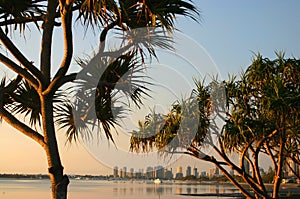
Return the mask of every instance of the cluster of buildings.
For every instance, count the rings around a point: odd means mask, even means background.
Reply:
[[[167,180],[176,179],[181,179],[185,177],[191,177],[194,179],[202,178],[203,179],[211,179],[223,176],[223,175],[218,168],[210,168],[208,172],[204,171],[199,172],[196,167],[187,166],[184,171],[183,166],[178,166],[175,173],[171,168],[165,168],[161,166],[153,167],[148,167],[144,170],[145,169],[140,169],[136,172],[132,167],[128,170],[126,166],[119,169],[116,165],[113,170],[113,177],[117,179],[117,178],[122,179],[163,179]],[[300,173],[300,166],[294,162],[289,159],[283,167],[283,177],[286,178],[294,177],[296,172],[298,176]],[[250,164],[245,160],[244,165],[246,173],[251,173]],[[231,175],[234,175],[234,170],[229,171]],[[260,168],[260,172],[264,172],[262,168]]]
[[[113,170],[113,177],[117,179],[117,178],[124,179],[164,179],[168,180],[173,179],[178,179],[191,176],[195,179],[202,178],[209,178],[209,179],[220,176],[219,169],[217,168],[213,168],[209,170],[209,172],[204,171],[200,172],[198,170],[196,167],[192,168],[191,166],[187,166],[185,170],[184,171],[182,166],[177,167],[175,174],[172,169],[173,168],[168,169],[161,166],[153,167],[148,167],[144,170],[145,169],[140,169],[136,172],[132,167],[128,170],[126,166],[124,167],[120,167],[120,168],[116,166]]]
[[[140,169],[137,171],[136,171],[132,168],[128,170],[127,171],[127,167],[118,168],[116,165],[113,170],[113,177],[115,178],[128,179],[126,178],[135,179],[157,179],[155,178],[164,179],[173,179],[173,175],[172,168],[170,170],[165,168],[161,166],[153,167],[147,167],[146,170]]]

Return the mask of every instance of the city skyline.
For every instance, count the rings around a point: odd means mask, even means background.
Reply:
[[[131,178],[135,178],[158,179],[156,178],[163,179],[180,179],[186,177],[191,177],[193,176],[196,180],[200,177],[206,177],[210,178],[217,177],[221,176],[221,175],[218,168],[214,167],[213,168],[209,168],[209,171],[203,170],[199,170],[199,173],[197,167],[192,167],[188,165],[186,167],[178,166],[175,173],[173,173],[173,169],[171,168],[161,166],[142,168],[135,170],[132,168],[128,169],[126,166],[120,167],[116,166],[113,168],[112,175],[109,175],[117,179],[118,178],[122,179]]]

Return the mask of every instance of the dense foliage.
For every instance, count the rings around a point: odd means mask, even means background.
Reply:
[[[277,198],[283,171],[283,166],[290,160],[299,165],[300,117],[300,78],[300,60],[293,58],[285,59],[283,53],[277,53],[277,59],[273,60],[257,55],[251,64],[239,79],[233,76],[230,80],[221,82],[215,81],[207,85],[197,81],[195,89],[191,98],[175,105],[170,113],[160,119],[159,123],[163,128],[154,127],[157,122],[153,122],[153,118],[158,119],[153,113],[147,116],[145,122],[139,122],[141,130],[133,133],[131,140],[131,150],[139,152],[140,149],[151,149],[152,145],[160,149],[167,147],[173,147],[172,152],[186,148],[183,152],[196,158],[214,163],[247,197],[251,197],[251,193],[243,188],[226,170],[227,166],[234,170],[250,187],[257,197],[261,196],[266,198],[270,197]],[[272,196],[268,195],[260,170],[261,163],[259,158],[260,156],[269,158],[273,165],[275,176],[273,180],[274,184]],[[193,105],[188,106],[195,114],[188,113],[188,117],[181,116],[186,109],[186,102],[197,101],[197,110]],[[189,139],[189,144],[180,145],[169,145],[175,140],[180,140],[182,136]],[[197,129],[191,125],[184,125],[185,120],[191,118],[192,124],[196,124],[191,115],[198,115]],[[240,159],[238,165],[228,157],[233,153],[239,153]],[[208,145],[216,152],[217,156],[204,152]],[[154,135],[149,137],[139,137],[145,132]],[[218,125],[217,118],[224,120],[224,125]],[[213,142],[213,135],[218,135],[217,142]],[[194,134],[190,131],[194,131],[195,138],[191,139],[190,135]],[[179,131],[180,125],[184,126],[183,131]],[[175,121],[173,115],[177,116]],[[176,112],[173,111],[176,106]],[[159,129],[158,133],[154,132]]]
[[[141,96],[147,94],[148,90],[143,81],[138,81],[142,64],[147,56],[156,58],[155,48],[171,49],[172,40],[166,33],[172,33],[175,29],[176,16],[184,16],[194,20],[198,20],[199,12],[191,0],[167,0],[163,1],[153,0],[48,0],[0,0],[0,39],[2,44],[0,50],[0,62],[17,76],[9,82],[5,77],[0,84],[0,118],[41,145],[45,151],[47,158],[53,198],[66,198],[67,193],[68,177],[64,175],[56,139],[57,125],[65,130],[69,141],[78,140],[79,134],[84,138],[91,138],[88,124],[99,127],[99,133],[104,133],[108,139],[113,140],[112,131],[121,117],[126,104],[122,107],[112,107],[117,92],[123,92],[132,102],[138,106],[142,103]],[[81,45],[82,38],[78,39],[73,32],[75,25],[99,36],[98,49],[89,59],[81,58],[76,60],[82,69],[76,72],[70,69],[73,62],[73,52],[76,45]],[[29,32],[36,27],[41,34],[40,44],[39,61],[35,63],[25,56],[26,52],[18,48],[12,35],[16,30],[23,34]],[[119,34],[123,41],[118,49],[109,49],[105,48],[107,35],[112,29]],[[76,100],[71,102],[68,97],[71,93],[65,93],[70,82],[74,82],[75,78],[79,79]],[[51,62],[53,58],[61,57],[53,44],[57,38],[64,39],[60,47],[64,49],[62,59],[58,67]],[[20,115],[24,117],[23,122],[15,116]],[[140,30],[136,28],[145,28]]]

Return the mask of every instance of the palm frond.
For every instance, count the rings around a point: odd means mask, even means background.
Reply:
[[[172,36],[165,33],[166,32],[157,28],[137,28],[139,29],[135,29],[129,30],[125,32],[120,33],[116,33],[117,38],[122,40],[120,48],[125,48],[126,46],[130,46],[130,50],[137,52],[141,58],[143,63],[144,63],[145,57],[147,57],[147,53],[152,59],[152,56],[157,59],[158,58],[156,54],[156,49],[168,50],[173,51],[174,49],[174,41]]]
[[[166,29],[170,31],[174,29],[174,23],[177,16],[184,16],[192,18],[193,20],[197,20],[197,16],[199,15],[199,11],[197,9],[193,4],[192,1],[184,0],[167,0],[163,1],[157,0],[140,0],[134,2],[130,0],[124,0],[120,2],[122,17],[122,21],[131,29],[146,27],[161,27]]]
[[[0,3],[0,20],[2,21],[6,21],[12,19],[16,20],[15,21],[14,25],[13,23],[15,30],[18,26],[20,30],[20,31],[24,30],[26,25],[26,22],[18,22],[18,19],[30,18],[32,17],[44,15],[46,6],[45,5],[46,0],[1,0]],[[8,31],[8,26],[6,26],[6,34]],[[35,21],[37,27],[39,28],[39,27]]]
[[[7,82],[6,77],[3,77],[0,83],[0,94],[1,94],[0,98],[1,96],[0,101],[0,106],[3,107],[4,107],[12,103],[13,102],[9,94],[5,92],[3,92],[7,85]]]
[[[13,105],[11,111],[16,114],[23,114],[25,118],[29,116],[29,124],[32,126],[41,125],[40,121],[41,111],[40,99],[38,94],[34,88],[26,81],[22,81],[18,88],[16,90],[12,95],[12,99],[13,98],[15,103]]]
[[[87,128],[100,128],[99,132],[103,132],[109,140],[114,141],[112,133],[116,126],[118,126],[130,104],[132,101],[138,108],[142,103],[143,96],[149,96],[148,92],[150,91],[147,86],[150,84],[144,78],[142,65],[133,52],[121,55],[117,58],[107,57],[95,57],[89,61],[88,58],[82,59],[77,59],[77,62],[83,67],[82,72],[77,79],[75,90],[76,93],[74,98],[73,107],[76,115],[67,114],[70,119],[71,115],[79,120],[80,128],[76,130],[76,126],[72,126],[72,120],[60,115],[59,123],[64,127],[68,127],[70,129],[68,133],[73,135],[73,138]],[[84,122],[86,126],[80,123]],[[128,100],[127,102],[122,99]]]
[[[58,125],[60,129],[66,129],[66,132],[67,142],[71,143],[72,141],[77,142],[78,140],[79,135],[84,139],[88,140],[92,138],[92,134],[88,125],[87,121],[85,121],[84,116],[83,118],[82,112],[78,112],[84,110],[84,109],[73,107],[75,106],[70,103],[65,103],[60,104],[56,107],[55,112],[55,121],[57,125]]]
[[[177,16],[183,16],[188,17],[196,21],[198,20],[199,12],[193,3],[189,0],[167,0],[163,1],[157,0],[140,0],[136,1],[128,0],[121,0],[117,1],[113,0],[79,0],[75,2],[80,8],[78,19],[82,20],[86,25],[90,25],[95,26],[99,20],[103,27],[109,24],[114,23],[118,24],[121,29],[125,30],[149,27],[161,27],[170,31],[175,30],[174,24]]]
[[[74,2],[80,7],[79,14],[77,20],[81,20],[85,25],[89,26],[89,25],[93,26],[98,25],[99,21],[102,26],[103,26],[107,25],[112,22],[118,19],[121,19],[120,15],[120,11],[117,2],[114,0],[79,0]]]

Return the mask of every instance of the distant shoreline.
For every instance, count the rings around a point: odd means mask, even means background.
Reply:
[[[103,180],[120,182],[129,181],[127,182],[133,181],[135,181],[142,182],[140,181],[149,182],[154,179],[112,179],[107,176],[99,175],[100,176],[88,175],[69,175],[69,178],[75,180]],[[178,179],[164,180],[162,179],[163,184],[184,184],[191,185],[202,184],[209,185],[213,184],[226,185],[234,186],[231,182],[217,181],[211,181],[207,180],[203,181],[193,180],[182,180]],[[30,179],[34,180],[39,179],[49,179],[49,175],[47,174],[0,174],[0,179]],[[294,183],[288,183],[286,184],[281,184],[280,188],[285,189],[297,189],[300,194],[300,184]],[[269,183],[265,184],[267,188],[272,188],[273,184]],[[239,183],[242,184],[240,185],[247,186],[247,184],[243,183]]]
[[[99,180],[118,181],[122,182],[126,181],[130,182],[131,181],[151,181],[151,179],[112,179],[107,176],[99,175],[100,176],[88,175],[69,175],[70,180],[71,179],[82,180]],[[216,181],[202,180],[204,181],[192,180],[182,180],[178,179],[164,180],[162,178],[163,184],[174,183],[193,185],[194,184],[206,184],[208,185],[213,184],[226,185],[230,185],[235,186],[230,182]],[[49,179],[49,175],[47,174],[0,174],[0,179]],[[294,183],[288,183],[286,184],[281,184],[282,189],[283,188],[299,188],[300,191],[300,184]],[[268,183],[264,184],[268,187],[270,187],[274,185],[270,183]],[[242,185],[247,186],[247,184],[243,183],[239,183]]]

